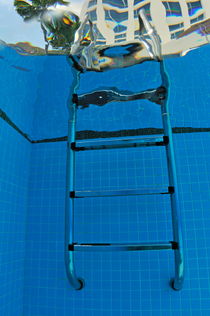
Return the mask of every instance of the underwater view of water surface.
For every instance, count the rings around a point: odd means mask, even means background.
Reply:
[[[88,316],[209,315],[210,281],[210,113],[209,19],[210,13],[207,1],[129,1],[121,0],[85,1],[80,15],[82,1],[72,1],[73,14],[66,9],[57,15],[45,5],[48,1],[37,1],[16,0],[14,13],[26,27],[24,41],[24,29],[9,39],[10,26],[0,30],[0,205],[0,316],[58,316],[81,315]],[[31,26],[21,21],[36,16],[44,34],[43,42],[37,42],[41,33],[29,40],[26,35]],[[2,13],[7,3],[2,0],[0,15],[3,21]],[[160,27],[160,19],[165,13],[165,18]],[[63,1],[50,1],[61,5]],[[104,22],[101,15],[104,9]]]

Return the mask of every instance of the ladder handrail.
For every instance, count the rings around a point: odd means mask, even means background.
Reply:
[[[74,191],[75,179],[75,153],[73,149],[72,151],[71,144],[73,142],[75,142],[76,134],[76,114],[77,106],[75,102],[74,98],[72,98],[76,93],[79,85],[80,77],[80,72],[73,67],[72,64],[73,81],[71,86],[70,97],[68,104],[69,117],[68,124],[68,133],[67,148],[66,171],[66,186],[65,209],[65,230],[64,255],[65,265],[67,277],[70,283],[74,289],[78,290],[82,289],[84,285],[82,280],[77,277],[74,264],[74,253],[68,250],[69,243],[73,243],[74,239],[74,199],[69,199],[69,192]]]
[[[169,143],[166,147],[166,152],[168,168],[168,172],[169,186],[174,187],[174,193],[170,195],[171,203],[172,226],[173,228],[173,240],[178,243],[179,247],[174,250],[175,262],[175,276],[173,285],[174,289],[179,290],[182,288],[184,279],[184,263],[183,244],[181,226],[180,216],[179,195],[178,190],[177,175],[175,157],[173,141],[172,130],[170,119],[169,110],[169,104],[170,84],[169,77],[166,71],[164,62],[160,60],[160,72],[162,80],[162,84],[166,89],[166,97],[162,100],[161,109],[164,134],[169,139]]]

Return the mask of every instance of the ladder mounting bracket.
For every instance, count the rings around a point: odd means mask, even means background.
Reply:
[[[73,94],[72,97],[72,102],[77,105],[78,105],[78,95],[77,94]]]
[[[71,191],[70,194],[70,198],[75,198],[75,191]]]

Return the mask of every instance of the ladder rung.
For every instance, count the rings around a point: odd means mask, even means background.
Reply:
[[[77,151],[93,150],[106,149],[122,148],[135,147],[157,146],[163,146],[168,144],[168,137],[166,136],[160,136],[162,137],[138,138],[129,138],[109,140],[98,140],[81,142],[73,143],[71,145],[71,149]]]
[[[154,250],[175,249],[179,248],[178,247],[176,242],[148,242],[146,243],[118,243],[120,244],[112,243],[85,243],[77,244],[79,243],[70,244],[69,247],[69,251],[81,251],[85,252],[89,251],[94,252],[103,251],[101,252],[114,251],[135,251]]]
[[[79,198],[98,197],[102,197],[121,196],[140,195],[144,195],[163,194],[170,194],[174,193],[174,188],[172,187],[150,188],[146,187],[146,188],[137,189],[117,190],[112,190],[94,191],[90,190],[84,191],[76,191],[70,192],[70,197],[73,198]]]

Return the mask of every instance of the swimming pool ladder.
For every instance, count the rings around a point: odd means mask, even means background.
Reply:
[[[65,209],[65,261],[67,276],[70,283],[74,289],[79,290],[84,287],[84,281],[76,276],[74,262],[74,251],[130,251],[153,250],[159,250],[170,249],[174,251],[175,269],[175,274],[174,279],[169,283],[174,290],[179,290],[183,288],[184,272],[183,247],[181,228],[180,225],[180,214],[178,190],[175,160],[171,127],[168,108],[169,82],[168,76],[166,72],[164,62],[160,61],[160,71],[162,80],[162,84],[157,91],[157,98],[156,103],[160,104],[161,110],[164,135],[159,137],[135,138],[113,140],[89,141],[81,143],[76,141],[76,114],[79,103],[79,98],[77,91],[79,82],[80,70],[73,68],[74,79],[72,85],[72,98],[69,103],[68,139],[67,144],[66,200]],[[107,197],[118,196],[145,195],[148,194],[170,194],[173,236],[173,241],[159,242],[135,243],[125,243],[121,244],[111,243],[78,243],[74,241],[74,202],[76,198]],[[75,191],[75,153],[87,150],[96,150],[133,147],[144,147],[146,146],[165,146],[166,152],[169,184],[166,190],[154,189],[146,191],[139,189],[130,190],[80,191]]]

